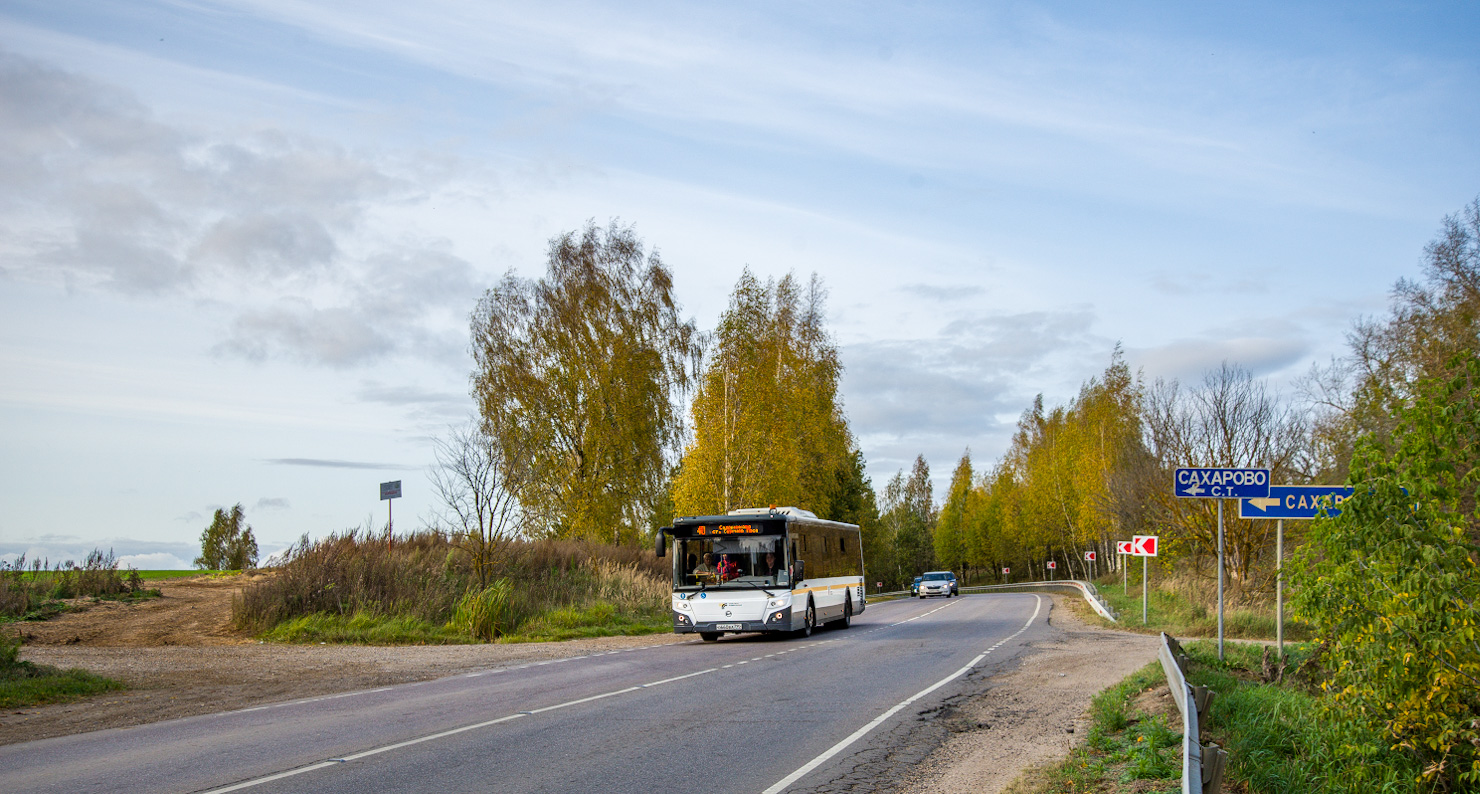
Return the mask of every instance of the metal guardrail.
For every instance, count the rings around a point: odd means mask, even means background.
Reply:
[[[1189,686],[1185,675],[1189,658],[1175,638],[1162,632],[1158,656],[1183,722],[1183,770],[1181,791],[1185,794],[1216,794],[1220,791],[1227,753],[1215,743],[1201,744],[1200,725],[1205,720],[1215,692],[1203,686]]]
[[[960,592],[1000,592],[1029,591],[1046,589],[1077,590],[1098,614],[1113,622],[1117,621],[1117,614],[1099,594],[1097,589],[1093,584],[1077,580],[1058,580],[1060,581],[1031,582],[1003,585],[979,585],[959,588]],[[908,591],[895,591],[891,592],[869,594],[873,597],[908,597],[912,594]]]

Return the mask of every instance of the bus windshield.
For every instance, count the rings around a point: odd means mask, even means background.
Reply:
[[[784,559],[784,545],[780,535],[755,535],[742,537],[677,538],[674,568],[674,588],[761,588],[787,585],[789,581]]]

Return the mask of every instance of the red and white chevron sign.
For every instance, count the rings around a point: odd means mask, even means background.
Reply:
[[[1116,541],[1118,554],[1133,554],[1133,541]]]
[[[1157,546],[1158,536],[1133,536],[1130,553],[1134,556],[1157,556]]]
[[[1096,551],[1084,551],[1084,557],[1086,561],[1090,561],[1092,562],[1096,560]]]

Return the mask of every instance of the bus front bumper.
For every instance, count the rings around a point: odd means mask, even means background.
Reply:
[[[729,620],[716,622],[693,622],[690,615],[677,611],[673,612],[673,625],[675,633],[694,633],[759,632],[791,629],[791,610],[790,607],[773,611],[762,621]]]

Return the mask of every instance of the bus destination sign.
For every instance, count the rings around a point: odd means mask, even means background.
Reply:
[[[696,530],[696,534],[701,535],[760,534],[760,527],[752,524],[738,524],[736,525],[727,525],[701,526]]]

